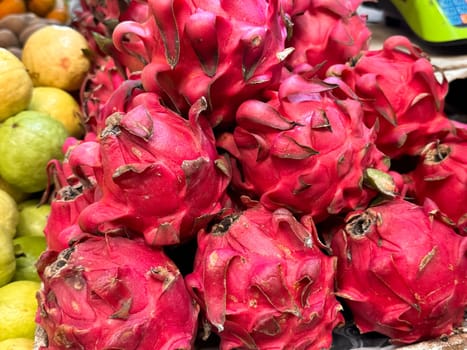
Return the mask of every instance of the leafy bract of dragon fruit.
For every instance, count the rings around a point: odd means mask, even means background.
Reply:
[[[428,200],[422,206],[397,198],[366,209],[349,213],[344,223],[332,235],[331,247],[333,253],[338,259],[336,280],[337,290],[336,294],[342,298],[352,314],[356,325],[363,333],[375,331],[390,337],[394,344],[408,343],[450,335],[454,328],[462,323],[467,300],[467,238],[457,234],[453,227],[445,221],[434,203]]]
[[[311,214],[316,222],[322,221],[331,215],[366,206],[375,195],[375,191],[363,185],[368,169],[378,170],[382,172],[388,170],[387,157],[374,147],[375,134],[373,130],[366,127],[362,122],[363,112],[359,102],[351,99],[338,100],[329,93],[335,87],[317,79],[306,79],[300,75],[295,74],[282,81],[278,92],[270,92],[268,101],[250,100],[243,103],[238,109],[236,115],[236,126],[233,133],[225,133],[218,137],[218,145],[229,152],[233,159],[233,184],[237,190],[259,200],[269,209],[286,208],[297,214]]]
[[[160,250],[147,246],[143,240],[136,238],[87,236],[61,252],[47,251],[41,255],[37,265],[43,285],[37,295],[39,305],[36,320],[46,338],[35,341],[46,344],[38,349],[85,349],[90,350],[113,349],[138,350],[163,349],[192,349],[196,331],[199,308],[190,296],[186,288],[184,280],[175,264]]]
[[[288,210],[282,208],[271,213],[260,205],[227,215],[209,231],[201,231],[198,237],[198,248],[195,259],[194,271],[186,276],[186,282],[189,290],[201,306],[201,310],[208,323],[221,339],[220,349],[324,349],[330,347],[332,340],[332,330],[344,320],[340,312],[341,307],[334,295],[334,283],[335,263],[334,258],[326,255],[318,247],[315,228],[309,219],[300,224]]]
[[[279,0],[268,1],[264,0],[233,1],[217,0],[213,1],[197,0],[173,0],[163,1],[149,0],[150,15],[146,21],[123,21],[116,26],[113,35],[113,42],[122,55],[130,57],[139,57],[144,64],[141,74],[145,90],[159,94],[166,105],[181,115],[186,115],[190,106],[202,97],[207,98],[210,124],[216,126],[221,123],[227,124],[233,121],[235,108],[244,100],[250,98],[266,88],[270,88],[279,81],[284,59],[291,49],[285,50],[286,27],[279,10]]]
[[[109,100],[111,106],[105,106],[103,110],[115,111],[103,119],[105,126],[98,136],[99,141],[100,163],[96,167],[96,182],[102,193],[101,197],[82,211],[79,218],[79,223],[82,230],[92,234],[107,232],[118,232],[135,231],[143,234],[148,244],[157,246],[181,243],[188,240],[214,216],[222,210],[227,201],[226,189],[230,181],[230,171],[228,162],[217,153],[213,132],[208,122],[201,114],[207,108],[203,98],[191,107],[188,120],[161,105],[159,96],[150,92],[142,92],[134,96],[127,111],[114,110],[113,99]]]
[[[358,56],[364,50],[368,49],[371,33],[366,24],[366,18],[361,15],[356,12],[363,0],[313,0],[297,1],[281,0],[283,11],[289,23],[290,31],[286,45],[295,49],[286,59],[286,66],[292,71],[303,65],[314,67],[320,76],[324,77],[326,71],[331,65],[344,63]]]
[[[441,140],[437,140],[429,143],[422,151],[420,158],[414,171],[410,173],[415,186],[415,195],[419,202],[423,202],[425,198],[429,198],[435,202],[441,211],[449,217],[458,227],[463,234],[467,236],[467,130],[457,129],[456,134],[448,136]]]
[[[443,75],[435,70],[427,55],[405,36],[391,36],[385,40],[381,49],[377,49],[364,51],[358,59],[351,63],[335,65],[329,68],[327,74],[340,77],[361,99],[364,107],[364,122],[369,127],[373,127],[376,123],[377,135],[376,144],[381,150],[392,158],[396,158],[405,155],[418,155],[426,144],[449,133],[452,129],[452,125],[443,111],[448,88],[448,84]]]

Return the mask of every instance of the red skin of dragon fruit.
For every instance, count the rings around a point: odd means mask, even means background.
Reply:
[[[117,67],[112,57],[111,56],[97,58],[93,66],[93,67],[87,75],[80,89],[80,97],[83,119],[83,123],[85,126],[87,132],[92,132],[97,133],[97,121],[102,108],[115,90],[126,80],[125,75]]]
[[[161,250],[153,249],[146,245],[142,239],[134,238],[88,236],[60,253],[47,250],[41,257],[37,265],[43,285],[37,295],[39,308],[36,317],[36,321],[46,338],[39,350],[84,349],[90,350],[113,349],[138,350],[153,350],[192,349],[196,331],[199,308],[188,293],[184,280],[176,266]]]
[[[445,214],[458,226],[459,230],[462,234],[467,235],[467,152],[467,129],[457,129],[456,135],[451,135],[441,140],[434,141],[428,144],[421,153],[421,156],[414,171],[410,173],[415,186],[415,195],[419,202],[423,202],[425,198],[429,198],[435,202],[441,211]]]
[[[347,217],[344,224],[332,234],[331,246],[333,254],[338,257],[336,283],[338,296],[342,297],[353,316],[356,325],[363,333],[375,331],[390,337],[395,344],[411,343],[450,334],[454,328],[462,323],[467,300],[467,238],[457,234],[451,225],[445,222],[433,202],[428,201],[422,206],[398,198],[364,210],[352,212]]]
[[[362,4],[361,0],[311,0],[301,2],[282,0],[284,11],[292,24],[290,37],[286,46],[294,47],[294,51],[286,58],[286,66],[293,71],[304,64],[314,67],[320,76],[324,77],[327,69],[332,65],[344,63],[357,56],[362,50],[367,50],[371,33],[366,24],[366,18],[356,13],[357,8]]]
[[[109,1],[95,0],[81,0],[79,9],[74,12],[74,17],[71,26],[78,30],[88,41],[91,51],[92,57],[104,57],[109,55],[115,59],[118,67],[124,72],[127,68],[131,70],[140,70],[144,65],[138,57],[121,55],[112,42],[112,34],[115,27],[120,21],[132,20],[142,22],[147,19],[149,12],[147,1],[140,1],[136,0],[123,1],[113,0]],[[132,38],[126,38],[128,42],[132,42],[133,45],[137,45],[132,40]]]
[[[364,108],[364,122],[369,128],[377,124],[378,136],[375,143],[381,150],[392,158],[396,158],[406,155],[418,155],[426,144],[445,135],[452,130],[452,125],[447,117],[443,112],[445,100],[449,85],[443,76],[439,82],[433,66],[424,52],[406,37],[402,36],[392,36],[386,39],[381,49],[364,51],[357,61],[350,64],[331,66],[326,74],[338,76],[361,98]]]
[[[366,206],[375,195],[374,191],[362,185],[365,169],[370,168],[386,171],[388,166],[384,155],[373,146],[375,136],[373,130],[366,128],[362,121],[362,110],[359,102],[349,99],[339,101],[327,93],[334,88],[320,81],[307,80],[298,75],[293,75],[282,82],[278,93],[271,93],[268,103],[255,100],[246,101],[239,107],[236,117],[237,126],[232,133],[226,133],[218,137],[218,145],[230,153],[234,159],[233,185],[240,191],[254,198],[259,198],[262,204],[271,210],[284,207],[298,214],[311,214],[316,222],[322,221],[330,215]]]
[[[49,182],[48,190],[44,192],[43,200],[50,200],[51,209],[48,218],[44,231],[48,249],[58,251],[68,248],[73,241],[79,239],[83,234],[78,222],[79,215],[85,208],[100,198],[100,191],[96,185],[95,169],[100,165],[99,145],[96,141],[92,133],[88,133],[84,140],[76,140],[72,143],[73,139],[69,139],[63,162],[56,160],[51,160],[47,167]],[[53,193],[50,192],[53,186]]]
[[[290,212],[283,208],[272,212],[258,206],[228,215],[209,232],[201,231],[198,237],[198,248],[195,259],[194,271],[185,277],[188,288],[200,305],[206,319],[221,339],[220,349],[324,349],[330,347],[332,340],[332,330],[344,320],[340,312],[341,308],[333,293],[335,261],[320,250],[315,242],[316,231],[310,220],[303,224],[297,221]]]
[[[126,21],[119,24],[113,34],[113,42],[122,54],[133,57],[138,56],[143,62],[150,61],[142,70],[142,79],[145,90],[159,94],[163,98],[165,105],[185,116],[190,106],[202,97],[207,98],[209,109],[209,119],[212,126],[232,123],[234,119],[234,111],[241,102],[278,83],[283,65],[283,61],[290,50],[284,50],[285,46],[286,28],[279,10],[279,0],[268,1],[262,0],[235,1],[175,0],[162,1],[150,0],[151,14],[146,22]],[[133,44],[129,46],[126,40],[128,37],[139,38],[144,45]]]
[[[82,230],[93,234],[105,232],[124,232],[131,230],[144,234],[147,243],[156,246],[176,244],[189,240],[214,216],[222,210],[227,201],[226,188],[230,181],[230,172],[229,165],[217,152],[213,133],[207,121],[200,115],[205,107],[205,101],[201,100],[191,108],[188,121],[160,104],[159,96],[149,92],[136,95],[130,105],[135,106],[126,112],[115,112],[106,118],[106,126],[99,135],[100,153],[100,163],[96,168],[96,176],[97,186],[102,190],[102,197],[82,211],[79,220]]]

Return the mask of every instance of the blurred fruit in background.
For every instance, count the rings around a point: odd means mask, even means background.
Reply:
[[[56,20],[60,23],[65,24],[69,22],[70,20],[70,14],[68,5],[67,1],[63,0],[56,0],[54,8],[45,16],[48,19]]]
[[[22,62],[12,53],[6,49],[0,47],[0,122],[28,107],[31,99],[33,86],[30,76]]]
[[[0,350],[29,350],[33,349],[34,343],[35,342],[31,339],[25,338],[12,338],[1,341],[0,342]]]
[[[5,235],[11,238],[15,237],[16,229],[17,225],[19,221],[19,213],[16,202],[12,196],[5,191],[0,190],[0,234]]]
[[[62,123],[54,119],[47,114],[41,112],[31,111],[23,111],[7,119],[4,123],[0,124],[0,176],[9,183],[13,184],[21,190],[28,193],[32,193],[44,190],[47,184],[47,177],[46,166],[50,159],[63,159],[62,146],[68,134]]]
[[[16,238],[13,241],[16,263],[15,273],[12,280],[28,280],[41,282],[35,265],[41,253],[46,250],[46,243],[45,236],[25,236]]]
[[[40,204],[38,199],[30,199],[17,204],[18,210],[18,223],[16,229],[16,237],[25,236],[35,236],[44,237],[44,229],[47,222],[47,219],[51,209],[50,204]]]
[[[26,3],[27,8],[29,11],[34,13],[39,16],[44,17],[51,11],[52,11],[55,6],[55,0],[27,0]]]
[[[23,13],[27,10],[25,2],[21,0],[3,0],[1,1],[0,2],[0,18],[2,18],[10,14]]]
[[[5,285],[12,280],[15,273],[16,265],[16,261],[14,251],[13,239],[8,235],[0,231],[0,287]],[[0,329],[0,341],[2,333]],[[0,315],[2,315],[1,310],[0,311]]]
[[[84,128],[81,122],[81,110],[79,104],[71,94],[64,90],[55,87],[45,86],[33,88],[32,98],[30,103],[28,109],[48,113],[53,118],[60,121],[64,125],[70,136],[78,138],[82,137],[84,133]]]
[[[28,197],[30,195],[22,191],[15,186],[5,181],[4,179],[0,177],[0,190],[7,192],[17,203],[21,202],[27,199]]]
[[[22,60],[32,79],[34,86],[50,86],[60,88],[69,92],[77,91],[80,87],[86,75],[90,68],[90,60],[88,57],[89,47],[87,41],[81,33],[71,27],[58,25],[48,25],[34,32],[27,40],[24,45],[22,53]]]
[[[35,323],[35,315],[37,307],[36,294],[40,287],[40,282],[22,280],[24,281],[14,281],[0,288],[0,315],[2,316],[0,324],[0,341],[11,338],[29,338],[33,340],[36,326]]]

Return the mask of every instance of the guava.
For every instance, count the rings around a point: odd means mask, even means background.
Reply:
[[[39,204],[39,200],[35,199],[30,199],[25,201],[18,204],[18,213],[19,211],[18,223],[16,229],[16,237],[27,236],[44,236],[44,229],[47,223],[48,216],[50,213],[51,208],[50,204]]]
[[[40,282],[22,280],[24,281],[14,281],[7,284],[0,288],[0,313],[1,317],[0,326],[0,341],[11,338],[28,338],[33,339],[36,327],[35,320],[35,316],[38,306],[36,298],[36,294],[40,288]]]
[[[1,341],[0,342],[0,350],[30,350],[34,348],[34,340],[29,338],[11,338]]]
[[[15,236],[16,232],[16,228],[19,221],[19,213],[16,202],[13,197],[6,192],[0,189],[0,235],[5,235],[11,238]]]
[[[46,241],[44,236],[25,236],[16,238],[13,241],[14,249],[16,260],[16,269],[12,280],[28,280],[41,282],[35,265],[39,257],[46,249]]]
[[[4,234],[0,232],[0,287],[6,284],[11,281],[14,275],[16,267],[16,263],[14,251],[13,239],[8,235]]]
[[[52,118],[47,114],[35,111],[23,111],[7,119],[7,120],[0,125],[0,176],[8,182],[14,185],[24,192],[29,193],[39,192],[45,189],[47,185],[47,177],[46,166],[51,159],[63,159],[62,146],[68,135],[66,130],[62,123]]]

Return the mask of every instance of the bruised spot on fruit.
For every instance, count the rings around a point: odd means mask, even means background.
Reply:
[[[67,249],[66,249],[61,252],[60,252],[55,261],[46,267],[44,271],[44,275],[48,278],[52,278],[55,276],[66,266],[69,259],[75,248],[71,247]]]
[[[353,218],[349,221],[345,228],[346,232],[353,236],[357,236],[355,237],[366,235],[370,230],[370,229],[375,222],[375,217],[372,213],[366,212]]]
[[[212,235],[217,236],[222,236],[228,231],[230,227],[240,216],[239,214],[233,214],[224,218],[218,223],[214,226],[212,231]]]
[[[450,147],[446,145],[442,144],[438,144],[435,148],[430,150],[426,153],[424,163],[429,165],[430,164],[436,164],[441,162],[448,157],[451,151]]]
[[[70,66],[71,63],[69,58],[67,57],[62,57],[60,61],[60,65],[64,68],[62,69],[68,70]]]

